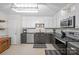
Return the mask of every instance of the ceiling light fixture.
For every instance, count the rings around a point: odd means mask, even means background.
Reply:
[[[22,12],[33,13],[37,13],[39,10],[38,5],[33,3],[32,4],[30,3],[25,4],[27,3],[14,3],[16,4],[12,4],[11,8],[13,9],[11,10],[18,12]]]

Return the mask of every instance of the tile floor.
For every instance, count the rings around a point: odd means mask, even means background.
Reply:
[[[11,45],[11,47],[2,53],[0,54],[3,55],[45,55],[45,50],[56,50],[53,46],[52,44],[46,44],[47,48],[33,48],[33,44],[21,44],[19,45]]]

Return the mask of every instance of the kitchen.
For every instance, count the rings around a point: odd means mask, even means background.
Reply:
[[[6,36],[10,37],[10,45],[8,49],[5,49],[5,51],[1,52],[1,55],[9,55],[7,54],[16,55],[20,55],[18,54],[25,55],[23,54],[28,55],[79,55],[79,45],[78,47],[79,43],[78,44],[79,40],[79,13],[78,9],[79,11],[79,4],[77,3],[4,3],[0,4],[0,17],[1,21],[0,26],[1,27],[3,28],[0,28],[1,29],[0,34],[1,38]],[[4,20],[6,21],[3,21]],[[15,52],[12,52],[13,51]]]

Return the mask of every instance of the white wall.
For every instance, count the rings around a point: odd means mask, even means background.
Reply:
[[[22,19],[21,16],[17,15],[8,15],[8,19],[9,19],[8,23],[8,27],[9,35],[11,38],[11,44],[20,44],[20,40],[21,28],[22,23],[21,22]]]
[[[55,14],[53,18],[56,19],[57,22],[56,25],[57,28],[60,28],[60,21],[70,16],[76,16],[75,23],[75,28],[79,28],[79,4],[71,4],[73,5],[68,5],[63,8],[57,13],[56,12],[56,16]],[[79,32],[79,29],[73,29],[67,28],[69,29],[62,29],[63,31],[67,32],[71,31],[72,32]],[[56,31],[60,33],[61,29],[56,29],[58,30]],[[63,9],[66,9],[64,12]]]
[[[2,22],[4,23],[0,22],[0,28],[5,28],[5,30],[0,30],[0,36],[4,36],[8,35],[8,26],[7,28],[8,22],[7,15],[4,13],[0,11],[0,20],[5,20],[7,22]]]
[[[79,4],[76,4],[76,28],[79,28]]]
[[[75,7],[76,9],[75,4],[69,4],[63,8],[53,16],[53,20],[54,18],[56,21],[56,28],[60,28],[60,21],[64,19],[69,17],[70,16],[75,16],[76,12],[76,11]],[[77,24],[76,25],[77,27]]]
[[[35,28],[35,24],[38,23],[44,23],[45,24],[45,28],[55,28],[56,24],[55,26],[56,22],[52,17],[48,16],[49,17],[45,16],[47,17],[43,16],[45,17],[41,16],[42,17],[38,16],[32,16],[30,17],[23,17],[22,27],[29,28]]]

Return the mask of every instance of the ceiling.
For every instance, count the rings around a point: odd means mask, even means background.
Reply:
[[[6,13],[6,14],[15,15],[16,14],[28,16],[52,16],[56,13],[62,8],[68,4],[66,3],[38,3],[38,5],[39,9],[40,9],[38,13],[18,13],[12,10],[11,7],[11,3],[0,3],[0,11],[2,11]]]

